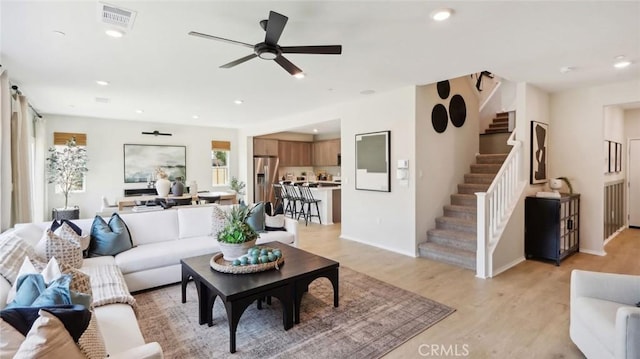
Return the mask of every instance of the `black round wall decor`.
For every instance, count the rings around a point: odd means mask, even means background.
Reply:
[[[436,104],[432,111],[432,123],[434,130],[438,133],[442,133],[446,130],[448,121],[447,111],[445,106],[441,104]]]
[[[457,94],[451,98],[449,106],[449,112],[452,124],[456,127],[461,127],[464,123],[466,119],[466,105],[464,99],[461,95]]]
[[[445,99],[449,96],[450,92],[450,84],[448,80],[444,81],[442,81],[437,83],[437,90],[438,94],[441,99]]]

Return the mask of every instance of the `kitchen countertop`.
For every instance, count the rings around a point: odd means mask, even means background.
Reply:
[[[339,186],[330,186],[326,187],[311,187],[310,189],[313,191],[328,191],[339,190],[342,188]]]

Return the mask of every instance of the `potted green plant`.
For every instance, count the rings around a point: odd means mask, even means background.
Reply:
[[[237,198],[239,203],[243,203],[243,201],[242,197],[245,193],[244,190],[246,186],[246,184],[235,176],[231,178],[230,185],[230,189],[237,193]]]
[[[88,170],[87,166],[87,154],[84,146],[78,146],[74,137],[73,137],[66,142],[65,146],[61,151],[52,146],[48,150],[50,156],[46,158],[47,164],[47,177],[48,183],[52,183],[56,184],[63,194],[65,198],[63,210],[69,210],[68,199],[71,192],[82,187],[84,175]]]
[[[216,206],[220,216],[224,216],[224,227],[218,234],[217,240],[222,253],[225,260],[231,261],[247,253],[247,249],[254,247],[259,234],[246,222],[255,207],[250,208],[246,206],[236,205],[228,212],[224,212]]]

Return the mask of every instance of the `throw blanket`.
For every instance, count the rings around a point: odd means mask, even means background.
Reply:
[[[135,308],[136,301],[129,291],[123,276],[119,268],[115,265],[105,265],[93,267],[83,268],[83,271],[90,276],[93,295],[93,306],[96,307],[109,304],[120,303],[129,304]]]

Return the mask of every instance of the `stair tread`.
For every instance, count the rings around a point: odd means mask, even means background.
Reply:
[[[443,252],[453,253],[475,259],[476,253],[472,251],[466,250],[461,248],[457,248],[443,245],[431,242],[424,242],[420,244],[420,247],[425,248],[431,248],[436,249]]]
[[[471,199],[475,199],[476,198],[475,194],[466,194],[454,193],[456,194],[452,194],[452,196],[457,196],[463,198]]]
[[[475,234],[463,231],[454,230],[448,229],[439,229],[435,228],[427,231],[428,235],[451,238],[458,240],[473,242],[477,242],[477,237]]]
[[[461,183],[457,185],[466,188],[488,188],[489,186],[489,184],[477,183]]]
[[[456,217],[442,216],[436,218],[436,222],[440,221],[441,222],[445,222],[452,223],[460,225],[473,225],[475,226],[477,221],[474,219],[469,219]]]
[[[450,204],[452,205],[445,205],[444,208],[445,209],[456,211],[460,211],[464,212],[475,213],[477,212],[477,207],[475,206],[468,206],[456,205]]]

